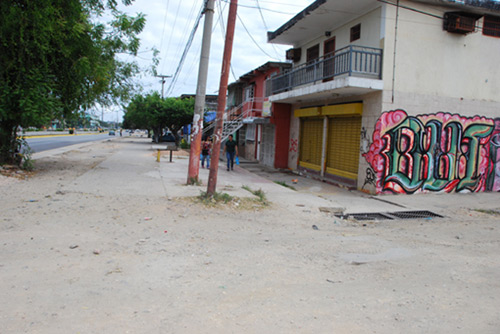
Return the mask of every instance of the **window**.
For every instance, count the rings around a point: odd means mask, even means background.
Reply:
[[[361,29],[361,24],[359,24],[357,25],[352,27],[350,31],[350,42],[352,42],[356,40],[360,39]]]
[[[245,140],[250,141],[255,141],[255,138],[256,128],[255,124],[248,124],[246,127],[246,129]]]
[[[248,85],[250,86],[245,87],[244,91],[244,95],[245,101],[249,101],[253,99],[254,95],[254,84]]]
[[[307,63],[310,63],[314,61],[319,58],[319,44],[307,49]]]
[[[496,37],[500,37],[500,17],[498,17],[486,15],[484,18],[483,29],[483,35],[491,36]]]

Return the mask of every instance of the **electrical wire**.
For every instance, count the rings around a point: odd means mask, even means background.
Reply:
[[[164,37],[166,25],[167,19],[168,9],[170,1],[171,0],[167,0],[166,5],[164,17],[163,22],[163,26],[162,33],[160,41],[160,53],[162,50]]]
[[[290,13],[274,10],[266,8],[262,8],[262,10],[268,11],[281,14],[290,15],[294,15],[297,13]],[[238,7],[250,8],[257,9],[257,7],[255,6],[246,5],[238,4]],[[228,3],[231,1],[227,0],[221,0],[219,1]]]
[[[191,46],[198,27],[204,12],[205,6],[205,2],[204,2],[202,7],[197,18],[194,26],[189,37],[178,65],[174,75],[173,76],[170,84],[167,90],[167,97],[171,93],[174,86],[178,78],[184,62],[186,58],[188,52]]]
[[[259,0],[255,0],[261,17],[262,21],[264,25],[265,30],[268,31],[269,31],[269,29],[266,22],[264,17],[263,14],[262,10],[260,6]],[[271,45],[273,49],[278,57],[277,59],[281,59],[279,58],[281,57],[274,43],[271,43]]]
[[[395,6],[412,11],[418,13],[432,17],[439,19],[443,21],[444,17],[442,16],[427,12],[417,9],[403,5],[402,5],[385,0],[376,0],[379,1],[379,2]],[[474,27],[480,31],[484,31],[484,27],[479,25],[480,24],[475,24]],[[444,10],[442,14],[445,14]]]
[[[190,33],[190,29],[188,28],[192,25],[193,19],[195,16],[195,8],[199,1],[193,1],[188,15],[185,16],[185,25],[180,29],[172,29],[172,34],[181,30],[182,34],[180,41],[184,41],[188,40],[188,37]],[[181,54],[183,49],[183,45],[179,43],[176,50],[170,59],[178,59],[180,54]],[[177,18],[179,17],[178,12],[177,12],[173,28],[174,27],[177,27]],[[168,71],[170,73],[174,70],[172,66],[176,66],[174,62],[169,62],[169,65],[171,65],[172,69]],[[183,5],[183,1],[179,0],[179,5],[178,10]],[[180,16],[182,18],[184,16]]]
[[[237,17],[240,22],[250,38],[259,49],[260,50],[267,56],[270,58],[277,60],[279,60],[279,58],[274,57],[270,55],[258,44],[249,31],[246,27],[244,23],[238,13],[237,16]]]
[[[169,39],[167,45],[167,49],[165,59],[168,59],[168,54],[169,52],[173,34],[174,34],[174,29],[171,29],[170,36],[169,34]],[[181,3],[179,2],[174,20],[173,27],[177,26],[176,25],[178,14],[180,9],[180,5]],[[162,69],[161,73],[164,73],[165,63],[167,62],[163,62],[162,65]]]

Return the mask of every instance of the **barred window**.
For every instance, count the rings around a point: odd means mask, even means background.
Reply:
[[[500,17],[485,15],[484,19],[483,28],[483,35],[491,36],[496,37],[500,37]]]

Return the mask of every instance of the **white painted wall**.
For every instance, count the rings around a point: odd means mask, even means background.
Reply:
[[[465,35],[455,34],[444,31],[442,19],[400,8],[399,12],[395,64],[395,91],[420,95],[427,97],[437,96],[458,99],[492,101],[500,102],[500,67],[497,60],[500,53],[500,39],[484,35],[479,31]],[[394,51],[394,38],[396,10],[395,6],[386,5],[385,14],[384,66],[383,77],[386,90],[392,90],[392,86]],[[401,4],[442,17],[446,11],[453,11],[443,7],[433,7],[415,2],[401,0]],[[478,21],[478,25],[482,26],[482,21]]]
[[[362,16],[355,20],[351,21],[336,29],[333,28],[333,21],[331,26],[325,26],[323,31],[331,31],[331,36],[328,37],[324,35],[318,36],[311,36],[311,40],[303,45],[295,46],[296,47],[302,47],[301,61],[293,65],[296,66],[306,63],[307,55],[307,49],[319,43],[320,52],[320,56],[324,56],[324,42],[332,37],[336,37],[336,50],[351,45],[364,46],[377,48],[381,48],[380,38],[381,40],[381,24],[382,6]],[[361,38],[351,43],[350,40],[350,28],[360,23],[361,23]]]

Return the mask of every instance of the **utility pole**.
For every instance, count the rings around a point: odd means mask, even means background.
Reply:
[[[226,104],[228,79],[229,75],[235,26],[237,11],[237,0],[231,0],[230,4],[228,20],[225,43],[219,90],[218,97],[218,101],[217,114],[214,139],[214,144],[211,157],[212,163],[210,167],[209,177],[207,189],[207,195],[212,197],[215,193],[216,185],[217,181],[218,165],[219,160],[223,126],[223,117]]]
[[[173,77],[170,75],[157,75],[155,76],[161,78],[162,87],[162,91],[161,96],[163,100],[164,97],[164,89],[165,79],[168,78]]]
[[[202,46],[200,59],[198,79],[194,110],[193,122],[189,163],[187,184],[195,184],[198,182],[201,142],[203,131],[203,120],[206,95],[206,88],[210,51],[212,29],[214,10],[214,0],[207,0],[205,10],[204,32],[203,33]]]

